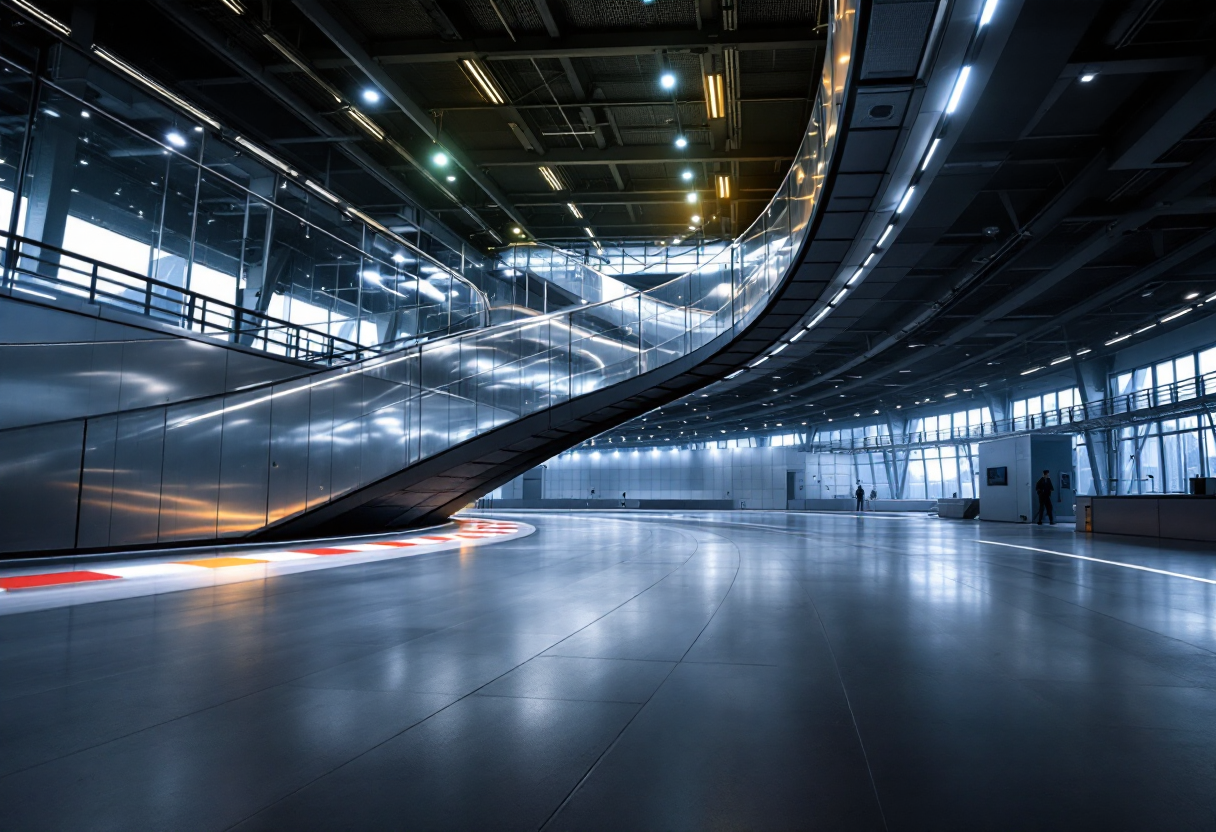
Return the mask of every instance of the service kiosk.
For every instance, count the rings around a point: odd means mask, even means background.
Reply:
[[[980,502],[979,518],[983,520],[1024,523],[1033,522],[1038,505],[1034,486],[1044,470],[1048,470],[1055,488],[1052,498],[1056,522],[1073,522],[1075,514],[1076,480],[1073,464],[1073,439],[1066,435],[1020,435],[980,443],[978,455],[978,475]]]

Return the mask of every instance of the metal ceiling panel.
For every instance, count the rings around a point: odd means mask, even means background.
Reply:
[[[873,6],[861,78],[865,80],[910,77],[915,75],[933,19],[937,3],[932,0],[879,0]]]

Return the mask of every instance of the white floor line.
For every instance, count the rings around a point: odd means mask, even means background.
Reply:
[[[1216,585],[1216,579],[1210,579],[1122,562],[1108,560],[1070,553],[1028,546],[980,539],[977,542],[986,544],[1026,550],[1055,555],[1075,559],[1115,566],[1173,577],[1181,578],[1208,584]]]

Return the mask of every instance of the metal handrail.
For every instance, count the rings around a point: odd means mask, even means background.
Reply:
[[[7,241],[3,249],[3,288],[11,292],[15,290],[37,297],[37,288],[64,290],[86,301],[123,309],[205,335],[227,336],[234,343],[312,363],[332,364],[355,360],[376,350],[342,338],[241,307],[56,246],[21,236],[10,237],[0,232]]]
[[[1160,409],[1194,411],[1210,400],[1216,400],[1216,371],[1181,381],[1129,393],[1110,396],[1085,403],[1034,414],[984,422],[978,425],[931,431],[907,432],[896,438],[888,434],[854,439],[807,443],[805,447],[811,451],[860,451],[974,440],[1025,432],[1080,432],[1114,425],[1125,415],[1161,416]]]

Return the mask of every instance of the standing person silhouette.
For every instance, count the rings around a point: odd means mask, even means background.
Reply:
[[[1045,510],[1051,525],[1055,525],[1051,497],[1054,487],[1048,470],[1043,470],[1043,476],[1035,483],[1035,489],[1038,501],[1038,509],[1036,515],[1036,523],[1041,526]]]
[[[865,491],[859,479],[855,493],[856,501],[856,511],[863,511],[864,509]]]

